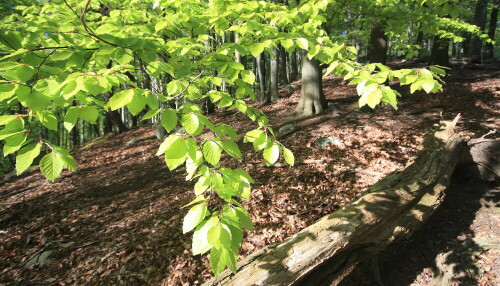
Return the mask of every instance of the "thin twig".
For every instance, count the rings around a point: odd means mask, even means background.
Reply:
[[[199,78],[204,74],[204,71],[203,71],[194,78],[190,81],[189,82],[187,86],[180,92],[172,97],[175,97],[173,98],[181,96],[189,87],[192,84]]]

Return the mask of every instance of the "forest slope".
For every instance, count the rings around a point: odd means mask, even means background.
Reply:
[[[202,282],[211,276],[206,257],[191,257],[189,236],[182,235],[181,227],[184,210],[179,208],[193,198],[192,184],[184,180],[183,168],[170,173],[162,159],[153,155],[160,143],[154,136],[151,126],[144,126],[116,136],[100,139],[73,151],[80,167],[77,173],[66,172],[53,184],[37,172],[3,184],[0,189],[0,284],[11,285],[121,285],[190,285]],[[458,113],[463,114],[458,130],[471,137],[478,137],[499,126],[500,70],[457,68],[452,74],[443,93],[434,95],[418,92],[412,95],[404,89],[399,110],[382,107],[373,112],[360,112],[356,106],[357,96],[354,87],[346,86],[339,78],[327,77],[324,82],[325,94],[328,100],[334,103],[338,111],[329,111],[323,115],[298,122],[299,130],[279,140],[293,151],[299,164],[295,167],[264,167],[248,145],[241,148],[245,157],[241,160],[225,158],[223,164],[245,168],[256,179],[251,202],[246,205],[255,224],[255,230],[246,236],[241,253],[246,255],[268,244],[281,241],[354,198],[385,174],[403,167],[414,154],[424,134],[432,130],[441,119],[451,119]],[[299,99],[298,91],[292,94],[283,91],[281,103],[261,107],[275,126],[282,126]],[[242,116],[228,112],[218,112],[211,118],[231,125],[240,131],[247,130],[249,123]],[[319,149],[313,144],[317,138],[335,136],[341,144]],[[34,258],[50,252],[50,262],[32,264]]]

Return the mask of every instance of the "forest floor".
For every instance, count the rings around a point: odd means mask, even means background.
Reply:
[[[73,151],[79,166],[78,172],[64,171],[61,177],[51,184],[38,171],[4,183],[0,186],[0,285],[197,285],[211,277],[207,256],[191,256],[190,235],[182,235],[182,218],[186,210],[179,208],[194,198],[193,184],[184,180],[184,168],[170,172],[161,158],[154,155],[160,143],[150,125],[118,135],[96,139]],[[224,157],[222,165],[246,169],[255,179],[251,200],[245,203],[254,223],[254,231],[247,233],[240,254],[245,256],[269,244],[283,240],[355,198],[386,174],[401,168],[414,156],[425,134],[432,131],[441,119],[448,120],[461,113],[458,132],[475,139],[500,126],[500,70],[474,66],[470,68],[458,67],[453,70],[442,93],[431,95],[420,92],[410,95],[407,88],[400,89],[403,94],[397,111],[386,106],[367,112],[356,108],[357,97],[355,88],[334,77],[327,77],[324,82],[325,95],[338,109],[295,123],[300,127],[296,132],[278,139],[295,153],[297,165],[293,167],[266,167],[261,163],[261,154],[256,154],[248,144],[240,144],[245,157],[240,160]],[[458,197],[450,195],[443,208],[410,240],[401,243],[399,249],[412,251],[406,254],[393,247],[381,261],[382,279],[388,279],[384,273],[400,277],[385,285],[430,285],[430,280],[452,250],[460,248],[465,258],[452,260],[457,264],[471,262],[475,268],[445,268],[458,270],[450,274],[458,280],[466,269],[472,285],[493,285],[500,277],[499,233],[492,234],[491,229],[499,230],[498,186],[480,184],[480,188],[469,188]],[[283,90],[281,103],[261,106],[275,127],[281,127],[298,102],[300,90],[290,94]],[[253,128],[243,116],[226,111],[219,111],[210,117],[215,121],[230,124],[241,132]],[[316,138],[336,136],[341,144],[319,149],[314,146]],[[482,237],[497,239],[490,248],[472,249],[465,244],[471,241],[477,245]],[[374,283],[355,271],[347,280],[362,279],[367,286]],[[445,218],[436,224],[433,219]],[[455,185],[466,185],[458,180]]]

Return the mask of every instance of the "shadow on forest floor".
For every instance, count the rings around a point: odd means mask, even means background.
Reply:
[[[379,269],[384,285],[396,286],[413,285],[477,285],[478,281],[487,285],[498,285],[500,277],[495,277],[495,273],[500,273],[499,261],[500,257],[499,247],[500,230],[498,223],[500,219],[499,205],[500,199],[500,184],[474,181],[465,181],[456,174],[446,192],[447,196],[443,204],[423,226],[413,234],[409,240],[401,241],[379,255]],[[366,262],[358,266],[339,285],[343,286],[360,285],[378,285],[373,276],[369,266]]]

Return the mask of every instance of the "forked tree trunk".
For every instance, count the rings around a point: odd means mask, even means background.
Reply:
[[[224,272],[218,277],[209,281],[204,285],[235,285],[239,286],[254,285],[319,285],[343,276],[348,268],[360,262],[371,258],[397,239],[408,236],[420,226],[436,209],[444,199],[444,191],[448,185],[452,174],[459,159],[461,147],[465,145],[460,137],[453,130],[459,116],[452,122],[444,123],[439,131],[426,137],[421,150],[412,164],[399,173],[392,173],[368,189],[361,198],[324,217],[312,225],[278,245],[271,245],[251,255],[239,263],[237,274]]]
[[[319,114],[323,112],[327,105],[326,102],[322,87],[322,74],[318,59],[310,59],[305,55],[302,60],[302,82],[301,97],[295,112],[304,116],[310,116],[314,114]]]

